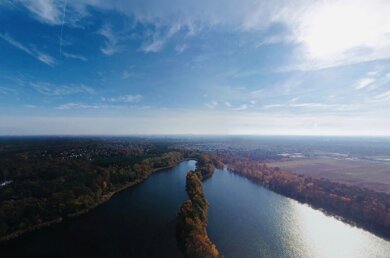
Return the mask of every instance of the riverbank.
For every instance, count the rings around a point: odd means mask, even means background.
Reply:
[[[166,170],[172,168],[176,166],[182,162],[188,160],[192,160],[187,158],[183,158],[175,164],[168,166],[156,168],[146,172],[146,176],[144,176],[128,183],[116,189],[101,196],[99,201],[95,204],[87,208],[77,212],[68,214],[64,216],[59,217],[52,220],[48,221],[29,227],[25,229],[16,231],[1,237],[0,242],[4,242],[18,238],[22,236],[27,233],[32,232],[44,228],[49,227],[49,226],[63,222],[66,218],[73,218],[87,213],[105,203],[109,201],[114,195],[131,187],[133,187],[143,182],[155,173]]]
[[[390,239],[390,202],[387,194],[375,192],[367,189],[349,186],[333,182],[319,178],[313,178],[282,171],[278,168],[269,167],[261,163],[252,162],[247,160],[241,161],[237,160],[234,162],[229,162],[225,160],[226,164],[231,172],[247,178],[277,193],[308,205],[351,225],[362,228],[378,236],[386,239]]]

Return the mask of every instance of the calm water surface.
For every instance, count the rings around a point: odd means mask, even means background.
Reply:
[[[111,200],[88,213],[78,217],[29,234],[4,246],[0,246],[0,257],[107,257],[182,257],[176,243],[175,232],[176,214],[182,202],[188,198],[185,192],[185,177],[187,172],[195,168],[195,161],[184,161],[174,168],[156,173],[144,182],[134,187],[114,195]]]
[[[362,257],[390,257],[390,243],[363,230],[344,223],[321,212],[270,191],[242,177],[225,170],[217,170],[212,177],[204,183],[204,188],[209,204],[209,219],[208,230],[209,236],[221,252],[226,257],[325,257],[355,258]]]
[[[224,170],[217,170],[213,177],[204,182],[205,193],[210,205],[208,230],[209,236],[226,258],[266,257],[390,257],[390,243],[365,231],[348,225],[300,203],[274,193],[244,178]],[[172,169],[157,173],[141,184],[115,195],[111,200],[87,214],[41,230],[34,232],[0,247],[0,257],[168,257],[181,257],[175,238],[175,219],[177,211],[183,201],[187,199],[185,191],[185,178],[187,171],[194,169],[195,161],[186,161]]]

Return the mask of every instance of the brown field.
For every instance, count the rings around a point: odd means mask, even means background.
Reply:
[[[385,192],[390,194],[390,162],[383,162],[360,160],[345,160],[329,158],[314,158],[312,159],[295,159],[287,161],[271,162],[266,164],[273,167],[279,167],[284,170],[294,173],[299,174],[316,177],[321,177],[326,178],[332,181],[363,187],[377,191]]]

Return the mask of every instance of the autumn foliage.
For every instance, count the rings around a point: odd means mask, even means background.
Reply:
[[[390,199],[388,194],[373,191],[364,188],[337,183],[323,178],[314,178],[282,171],[278,168],[270,167],[258,161],[243,157],[236,156],[232,157],[225,156],[220,157],[232,172],[242,175],[269,188],[274,191],[304,203],[307,203],[316,208],[320,208],[349,222],[386,237],[390,237]]]
[[[220,257],[219,252],[215,246],[208,237],[206,229],[207,225],[208,205],[204,195],[201,181],[202,179],[202,174],[200,170],[195,171],[191,171],[187,174],[186,183],[186,190],[190,199],[183,203],[177,215],[177,235],[179,243],[185,253],[186,257],[193,258],[207,258]]]

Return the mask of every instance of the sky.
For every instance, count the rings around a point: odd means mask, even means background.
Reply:
[[[186,0],[134,0],[0,0],[0,135],[101,135],[154,134],[198,134],[313,135],[390,136],[390,1],[386,0],[272,0]]]

